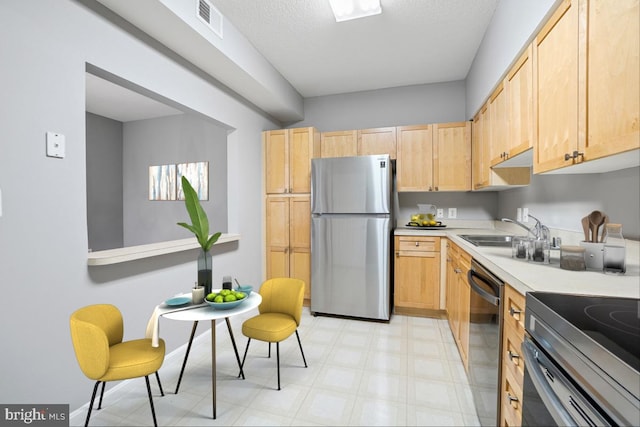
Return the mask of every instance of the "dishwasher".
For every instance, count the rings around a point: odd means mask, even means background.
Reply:
[[[482,426],[494,426],[498,424],[500,357],[502,353],[502,315],[501,302],[505,283],[497,277],[489,270],[473,258],[467,276],[467,280],[471,289],[470,310],[468,365],[468,375],[469,383],[479,421]]]

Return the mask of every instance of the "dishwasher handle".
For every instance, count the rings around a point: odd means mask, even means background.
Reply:
[[[478,294],[482,298],[491,304],[498,307],[500,306],[500,290],[498,286],[490,282],[486,281],[483,277],[479,275],[472,269],[470,269],[467,274],[467,280],[472,290]],[[489,293],[478,284],[474,278],[478,278],[492,288],[494,292],[494,294]]]

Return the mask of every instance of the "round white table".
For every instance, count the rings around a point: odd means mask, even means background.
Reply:
[[[184,361],[176,389],[177,393],[198,322],[209,320],[211,321],[211,341],[212,363],[212,395],[213,417],[216,420],[216,329],[215,324],[217,319],[225,319],[229,333],[231,338],[241,375],[244,377],[240,360],[229,319],[234,316],[245,313],[256,308],[262,302],[262,298],[260,294],[252,291],[247,300],[238,306],[234,308],[226,310],[220,310],[208,305],[200,306],[196,308],[187,307],[162,314],[161,317],[173,320],[186,321],[194,322]]]

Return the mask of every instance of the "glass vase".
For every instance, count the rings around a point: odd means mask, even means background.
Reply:
[[[197,264],[198,277],[197,281],[198,285],[204,287],[205,296],[212,292],[212,257],[210,252],[208,251],[201,250],[198,257]]]

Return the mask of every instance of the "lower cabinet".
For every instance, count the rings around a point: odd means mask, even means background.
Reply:
[[[394,304],[395,312],[399,314],[428,315],[440,309],[440,237],[428,236],[395,236],[394,293]]]
[[[466,371],[468,371],[469,333],[471,297],[471,291],[466,279],[469,268],[470,270],[471,256],[452,242],[448,240],[447,245],[446,263],[447,267],[446,292],[446,309],[448,321],[461,358]]]
[[[267,196],[266,201],[266,257],[267,279],[277,277],[290,277],[303,280],[306,285],[304,298],[307,305],[310,300],[311,273],[310,266],[311,255],[310,248],[310,196]]]
[[[501,371],[502,375],[500,383],[500,426],[521,426],[522,414],[524,371],[524,360],[521,354],[521,346],[524,339],[525,303],[525,297],[507,284],[504,289],[503,304],[503,335],[502,344],[503,352],[501,358]]]

